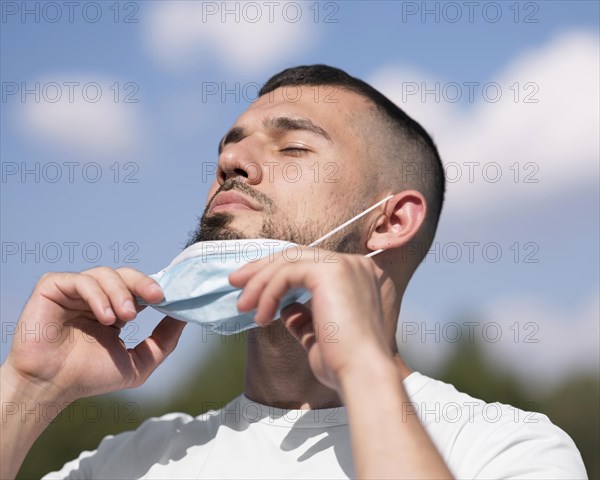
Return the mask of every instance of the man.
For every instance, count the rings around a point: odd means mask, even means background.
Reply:
[[[287,69],[271,78],[260,91],[260,98],[244,112],[220,143],[217,177],[210,190],[200,227],[192,242],[252,238],[282,239],[306,246],[360,212],[369,212],[320,244],[320,250],[303,247],[294,262],[281,253],[249,264],[228,276],[231,284],[244,290],[236,305],[242,313],[257,309],[254,321],[262,327],[250,330],[244,394],[219,411],[196,417],[176,413],[145,422],[137,431],[106,438],[95,452],[86,452],[49,478],[352,478],[504,478],[581,478],[586,476],[580,455],[570,438],[542,415],[523,412],[505,405],[484,403],[407,368],[396,345],[395,334],[402,298],[411,277],[433,240],[444,197],[443,171],[436,147],[424,129],[369,85],[329,66],[317,65]],[[95,268],[79,274],[47,274],[39,281],[19,320],[21,326],[55,321],[65,325],[63,342],[15,342],[2,371],[2,400],[33,408],[140,385],[175,347],[185,323],[166,316],[147,339],[129,352],[118,338],[119,328],[136,316],[138,297],[149,303],[159,302],[164,294],[154,280],[132,269]],[[2,427],[2,478],[12,478],[35,439],[47,423],[21,423],[19,416],[10,416]],[[281,320],[273,320],[280,300],[293,287],[303,287],[313,294],[309,305],[295,303],[281,311]],[[77,333],[98,322],[97,342],[82,341]],[[285,170],[292,161],[304,171],[291,182]],[[333,165],[331,182],[313,173]],[[335,261],[325,261],[324,251],[335,251]],[[409,165],[414,175],[402,175]]]

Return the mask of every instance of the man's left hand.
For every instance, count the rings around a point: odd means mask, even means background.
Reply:
[[[257,310],[255,320],[260,326],[268,326],[273,320],[281,299],[291,288],[304,287],[312,293],[311,307],[295,303],[280,312],[283,323],[307,351],[311,369],[318,380],[326,386],[335,390],[343,397],[342,387],[345,377],[360,372],[368,375],[368,371],[378,360],[388,365],[393,362],[391,349],[385,337],[380,287],[373,261],[360,255],[339,253],[302,247],[295,251],[281,252],[246,265],[229,276],[232,285],[244,288],[238,302],[239,311]],[[370,367],[365,364],[364,358],[369,358]]]

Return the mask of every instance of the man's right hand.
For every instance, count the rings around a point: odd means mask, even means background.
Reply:
[[[52,419],[42,419],[41,425],[24,425],[21,415],[5,416],[5,406],[10,405],[31,410],[51,402],[62,407],[79,398],[140,386],[175,347],[186,323],[168,317],[164,318],[149,337],[132,349],[128,349],[119,337],[120,329],[128,321],[132,321],[143,307],[138,306],[135,297],[140,297],[149,304],[159,302],[164,295],[156,282],[142,273],[130,268],[111,269],[104,266],[78,273],[52,273],[44,275],[37,284],[21,315],[8,357],[1,369],[3,429],[2,442],[2,478],[14,476],[31,444]],[[46,334],[23,334],[19,332],[43,332]]]

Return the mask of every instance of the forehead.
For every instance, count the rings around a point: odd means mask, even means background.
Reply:
[[[338,139],[349,133],[355,134],[359,126],[359,120],[369,107],[368,101],[356,93],[333,86],[293,86],[279,88],[262,96],[252,103],[248,108],[235,122],[235,126],[258,126],[271,118],[282,116],[288,116],[294,118],[306,118],[326,130],[333,139]]]

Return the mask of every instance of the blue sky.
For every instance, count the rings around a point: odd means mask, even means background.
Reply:
[[[429,129],[452,176],[435,250],[420,269],[406,295],[401,318],[407,325],[435,329],[469,314],[478,314],[488,326],[501,328],[502,339],[491,341],[491,329],[475,331],[493,359],[525,376],[551,383],[575,370],[598,370],[598,157],[599,3],[591,1],[489,2],[278,2],[271,13],[263,2],[75,2],[72,19],[62,2],[2,2],[0,78],[2,82],[1,143],[2,176],[1,211],[2,270],[1,281],[2,359],[6,357],[12,329],[38,277],[48,271],[78,271],[98,265],[129,265],[150,274],[162,268],[179,252],[202,211],[209,183],[206,174],[216,160],[216,143],[251,100],[255,87],[280,69],[297,64],[330,63],[373,83]],[[434,372],[453,342],[410,333],[404,348],[417,367]],[[190,325],[181,346],[141,392],[154,391],[195,354],[200,329]],[[146,311],[129,332],[129,340],[141,340],[160,316]],[[523,336],[531,332],[538,343],[524,343]]]

